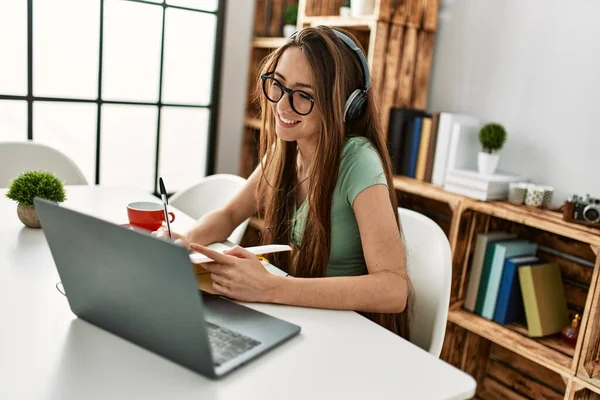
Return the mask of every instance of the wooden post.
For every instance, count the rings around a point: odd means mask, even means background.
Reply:
[[[417,54],[418,32],[416,28],[412,27],[407,27],[405,33],[404,43],[402,51],[402,56],[400,65],[398,82],[396,91],[394,105],[400,107],[409,107],[411,103],[415,70],[415,66]]]
[[[398,67],[400,63],[401,53],[401,49],[403,38],[403,26],[392,24],[389,35],[389,40],[387,48],[387,54],[385,70],[385,84],[383,88],[383,97],[381,110],[382,114],[382,123],[384,131],[387,134],[390,110],[394,103],[394,99],[397,85],[398,73]]]

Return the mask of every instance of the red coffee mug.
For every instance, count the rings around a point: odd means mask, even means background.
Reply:
[[[135,202],[128,204],[127,211],[130,225],[152,231],[159,229],[162,225],[165,219],[164,212],[164,207],[161,203],[145,202]],[[172,223],[175,219],[174,213],[168,212],[171,218],[169,222]]]

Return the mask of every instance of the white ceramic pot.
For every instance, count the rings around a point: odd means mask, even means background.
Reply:
[[[478,152],[478,169],[481,174],[490,175],[494,174],[498,166],[499,162],[499,154],[492,154],[485,152]]]
[[[374,0],[351,0],[351,15],[354,17],[358,17],[366,15],[372,15],[374,6]]]
[[[291,37],[294,33],[297,30],[296,25],[291,25],[287,24],[283,26],[283,36],[287,38]]]
[[[347,17],[351,16],[351,8],[349,7],[340,7],[339,12],[341,17]]]

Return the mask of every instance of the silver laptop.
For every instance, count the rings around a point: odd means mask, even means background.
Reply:
[[[193,268],[186,249],[163,240],[71,210],[48,201],[36,198],[34,202],[71,309],[78,317],[171,360],[211,378],[220,377],[300,333],[300,327],[217,296],[199,291]]]

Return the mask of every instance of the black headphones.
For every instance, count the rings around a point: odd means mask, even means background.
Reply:
[[[367,99],[367,92],[371,86],[370,76],[367,59],[366,58],[361,50],[352,39],[343,33],[334,29],[332,29],[336,36],[352,50],[356,53],[361,64],[364,76],[365,86],[363,89],[357,89],[352,92],[346,101],[344,109],[343,120],[344,122],[354,120],[361,115]],[[295,36],[297,32],[294,32],[291,37]]]

